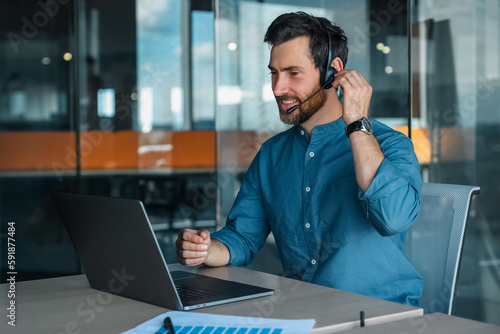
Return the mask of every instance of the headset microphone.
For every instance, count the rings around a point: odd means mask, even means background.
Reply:
[[[294,111],[300,106],[306,102],[313,97],[328,85],[332,83],[335,80],[330,80],[335,78],[330,78],[326,83],[311,95],[305,100],[294,106],[288,109],[287,108],[287,113],[290,114]]]

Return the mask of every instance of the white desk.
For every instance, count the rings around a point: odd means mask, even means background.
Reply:
[[[350,330],[341,333],[346,334],[382,334],[393,333],[416,334],[467,334],[471,333],[476,334],[500,334],[500,327],[485,323],[439,313],[434,313],[419,317],[371,326],[367,323],[367,327]]]
[[[290,319],[316,318],[314,333],[327,333],[359,327],[359,313],[362,309],[366,314],[366,323],[375,324],[421,316],[424,313],[422,309],[376,299],[338,290],[237,267],[209,268],[193,268],[177,265],[170,266],[171,270],[179,269],[198,272],[210,276],[252,284],[274,289],[276,294],[271,296],[201,309],[192,312]],[[65,277],[16,283],[16,328],[9,326],[6,317],[0,321],[0,333],[41,333],[46,334],[75,333],[117,333],[130,329],[147,320],[167,311],[167,309],[122,297],[113,295],[111,300],[98,300],[99,292],[90,288],[84,275]],[[6,300],[8,285],[3,283],[0,287],[1,300]]]

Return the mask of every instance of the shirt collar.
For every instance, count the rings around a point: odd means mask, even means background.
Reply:
[[[332,122],[320,125],[315,126],[312,130],[312,135],[317,135],[322,136],[339,132],[345,133],[346,126],[344,121],[342,117],[337,120]],[[299,125],[296,125],[296,133],[305,138],[309,140],[307,132],[304,128]]]

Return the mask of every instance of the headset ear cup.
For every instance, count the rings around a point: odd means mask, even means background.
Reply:
[[[332,76],[330,76],[326,82],[324,88],[324,89],[328,89],[332,88],[332,84],[334,80],[334,77]]]
[[[335,79],[335,75],[337,72],[336,70],[332,65],[329,70],[329,71],[326,72],[325,76],[328,75],[330,75],[324,81],[324,89],[327,89],[332,88],[332,83],[333,83]]]
[[[332,83],[334,82],[337,71],[332,65],[333,60],[332,39],[330,34],[325,26],[317,19],[313,17],[316,21],[321,29],[325,32],[328,42],[328,53],[327,62],[324,69],[320,74],[320,85],[325,89],[332,88]]]

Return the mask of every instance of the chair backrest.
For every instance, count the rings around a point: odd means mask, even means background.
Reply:
[[[419,215],[409,230],[404,248],[404,253],[413,263],[424,279],[424,286],[423,293],[420,299],[420,304],[425,313],[439,312],[451,315],[452,307],[462,250],[465,229],[472,197],[479,193],[480,188],[475,186],[452,185],[448,184],[424,183],[421,195],[422,206]]]

